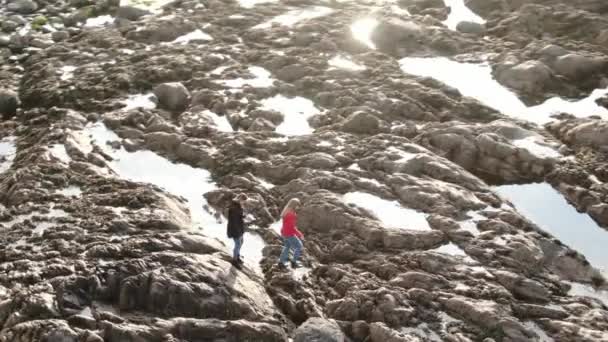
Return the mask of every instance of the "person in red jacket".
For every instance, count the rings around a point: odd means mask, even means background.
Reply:
[[[282,223],[281,235],[284,242],[284,246],[279,261],[279,267],[284,267],[289,258],[289,254],[290,250],[293,250],[293,259],[290,261],[293,268],[301,267],[298,261],[303,245],[302,243],[303,235],[297,228],[297,216],[296,212],[300,205],[300,201],[294,197],[287,204],[281,213]]]

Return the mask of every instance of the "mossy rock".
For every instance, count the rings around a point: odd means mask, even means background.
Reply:
[[[31,25],[32,29],[37,30],[41,29],[40,28],[48,23],[48,18],[42,15],[38,15],[40,16],[37,16],[32,20]]]

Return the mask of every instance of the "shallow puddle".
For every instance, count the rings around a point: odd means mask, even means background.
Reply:
[[[464,258],[466,262],[470,262],[471,263],[476,262],[470,257],[469,257],[463,249],[451,242],[447,244],[443,245],[438,248],[429,251],[433,252],[450,255],[455,256],[459,256]]]
[[[261,178],[257,177],[254,176],[254,178],[260,185],[266,189],[271,189],[275,187],[275,185]]]
[[[239,4],[244,8],[252,8],[259,4],[267,3],[276,2],[276,0],[238,0]]]
[[[595,290],[592,286],[579,283],[571,282],[567,283],[572,286],[570,290],[567,295],[573,296],[577,296],[588,297],[596,299],[603,303],[604,305],[608,306],[608,290]]]
[[[276,132],[284,135],[291,136],[311,134],[314,130],[310,126],[308,122],[308,118],[321,112],[315,106],[313,102],[302,97],[296,97],[290,98],[280,95],[273,96],[275,97],[265,99],[261,101],[261,109],[274,110],[280,112],[284,115],[283,123],[276,127]]]
[[[241,88],[247,85],[256,88],[264,88],[273,86],[274,80],[271,76],[271,72],[261,67],[253,66],[248,68],[248,71],[255,77],[251,79],[240,78],[229,80],[223,80],[217,81],[231,88]]]
[[[350,27],[353,37],[361,42],[371,49],[375,49],[376,47],[371,38],[373,32],[380,22],[375,18],[369,17],[356,20]]]
[[[470,218],[463,221],[459,221],[460,228],[471,233],[473,236],[477,236],[481,233],[480,232],[477,227],[477,222],[487,219],[486,217],[474,211],[470,211],[466,213]]]
[[[203,195],[208,192],[217,188],[212,181],[210,173],[206,170],[179,163],[173,163],[165,158],[151,151],[143,150],[132,152],[128,152],[122,147],[118,150],[111,149],[105,142],[122,140],[115,134],[100,123],[87,127],[87,131],[92,137],[93,141],[115,159],[108,164],[119,176],[132,181],[154,184],[175,195],[183,197],[186,201],[190,211],[193,227],[201,228],[205,235],[218,239],[226,244],[227,250],[230,254],[234,243],[226,235],[226,222],[221,218],[217,218],[211,213],[204,209],[208,204]],[[256,265],[259,263],[264,242],[257,234],[246,233],[244,238],[245,242],[242,251],[243,258]]]
[[[7,171],[12,165],[16,153],[15,138],[13,137],[7,137],[0,140],[0,173]]]
[[[561,112],[565,112],[578,117],[585,117],[598,114],[604,118],[608,118],[608,110],[596,104],[595,100],[608,93],[608,89],[598,89],[594,91],[586,98],[575,101],[570,101],[560,98],[552,98],[537,106],[528,107],[511,91],[497,82],[492,76],[489,64],[460,63],[443,57],[435,58],[404,58],[399,61],[400,66],[403,71],[409,74],[433,78],[459,90],[463,96],[468,96],[506,115],[540,124],[544,124],[553,120],[550,116]]]
[[[62,162],[66,164],[70,163],[72,159],[71,158],[68,154],[66,148],[64,144],[53,144],[49,150],[50,155],[51,155],[56,158]]]
[[[181,36],[175,39],[172,43],[181,44],[187,44],[191,42],[192,41],[209,41],[214,39],[211,36],[199,29],[197,29],[197,30]]]
[[[366,69],[366,67],[362,65],[358,64],[354,62],[349,58],[347,58],[343,56],[336,56],[334,57],[327,62],[330,66],[330,67],[343,69],[355,71],[361,71]]]
[[[124,110],[129,110],[137,108],[152,109],[156,108],[157,104],[153,100],[154,96],[151,92],[146,94],[139,94],[129,95],[127,99],[120,101],[121,103],[125,104]]]
[[[257,25],[252,28],[257,29],[264,29],[271,28],[273,24],[279,24],[285,26],[292,26],[302,21],[316,18],[328,15],[334,11],[334,10],[328,7],[320,6],[313,6],[303,9],[295,9],[288,12],[284,14],[278,16],[264,23]]]
[[[121,6],[132,6],[138,8],[147,10],[153,12],[160,12],[163,6],[175,1],[176,0],[121,0]]]
[[[465,5],[464,0],[443,0],[446,6],[451,8],[450,14],[449,14],[447,19],[443,22],[446,26],[452,30],[456,30],[456,26],[461,22],[472,22],[481,24],[485,24],[485,20],[476,14],[472,11]]]
[[[230,123],[225,115],[221,116],[211,111],[207,110],[203,113],[212,119],[217,129],[222,132],[234,132],[234,130]]]
[[[69,186],[65,188],[57,191],[55,192],[57,193],[66,196],[70,197],[71,196],[79,197],[82,195],[82,191],[80,187],[76,186]]]
[[[548,336],[546,332],[539,327],[535,322],[531,321],[527,321],[523,323],[525,327],[534,332],[538,337],[539,338],[534,341],[541,342],[555,342],[553,341],[555,340]]]
[[[494,187],[498,193],[512,202],[516,209],[542,229],[551,234],[570,247],[584,255],[590,263],[608,277],[608,253],[605,252],[608,245],[608,231],[601,228],[586,214],[577,212],[575,208],[569,204],[562,195],[547,183],[538,184],[509,185]]]
[[[77,69],[77,67],[68,65],[64,66],[60,69],[60,78],[62,81],[66,81],[72,79],[74,76],[73,72]]]
[[[368,193],[362,192],[350,192],[343,195],[343,200],[347,203],[355,205],[368,210],[374,214],[379,221],[385,226],[391,228],[399,228],[415,230],[421,230],[425,231],[431,229],[426,219],[425,214],[412,209],[402,207],[398,201],[389,201]]]
[[[115,19],[112,16],[108,15],[103,15],[96,17],[87,19],[84,25],[84,27],[100,27],[113,24]]]
[[[387,149],[387,151],[396,154],[400,155],[400,159],[395,160],[394,162],[399,163],[406,163],[410,160],[416,157],[417,155],[416,153],[412,153],[403,151],[395,147],[392,146]]]
[[[537,138],[531,136],[524,138],[511,141],[512,145],[528,150],[532,154],[540,158],[560,158],[561,154],[556,150],[548,146],[543,145],[538,142]]]

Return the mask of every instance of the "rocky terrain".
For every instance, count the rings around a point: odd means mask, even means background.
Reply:
[[[608,341],[608,254],[603,247],[608,238],[608,56],[608,5],[602,0],[444,0],[357,1],[339,0],[174,0],[0,0],[0,341],[30,342],[343,341],[365,342],[470,341]],[[276,265],[282,244],[278,233],[280,209],[294,196],[303,200],[298,223],[305,236],[304,268],[281,270]],[[240,270],[231,265],[222,209],[236,193],[247,193],[249,226],[243,252],[247,266]],[[508,197],[522,186],[532,187],[532,195]]]

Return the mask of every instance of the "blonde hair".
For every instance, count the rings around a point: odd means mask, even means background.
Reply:
[[[290,199],[284,208],[281,213],[281,217],[284,217],[287,212],[291,210],[294,210],[295,206],[300,205],[300,203],[299,199],[295,198]]]

